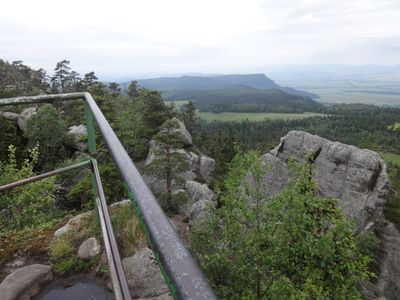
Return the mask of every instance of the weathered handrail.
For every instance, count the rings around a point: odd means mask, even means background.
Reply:
[[[140,215],[149,234],[150,241],[155,255],[159,260],[167,276],[171,281],[173,286],[172,294],[180,299],[216,299],[215,294],[204,277],[198,266],[174,229],[170,221],[164,213],[155,197],[145,183],[137,169],[106,119],[89,92],[77,93],[50,95],[44,95],[29,97],[18,97],[14,98],[0,99],[0,106],[20,104],[27,104],[82,99],[83,99],[92,113],[96,122],[122,178],[129,191],[130,196],[134,196],[131,200]]]
[[[20,186],[27,184],[75,169],[91,165],[91,169],[94,175],[95,183],[94,187],[96,209],[98,214],[108,262],[115,296],[116,300],[131,300],[131,296],[129,290],[125,274],[122,265],[121,260],[112,227],[110,218],[108,213],[106,201],[97,165],[97,161],[93,158],[76,164],[38,175],[15,182],[1,186],[0,187],[0,192],[8,191]]]

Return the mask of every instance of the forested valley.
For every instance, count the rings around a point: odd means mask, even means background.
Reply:
[[[188,199],[173,190],[173,182],[177,185],[183,180],[181,174],[188,171],[190,167],[186,160],[187,153],[193,156],[206,156],[215,160],[215,170],[210,177],[196,173],[192,181],[208,185],[215,196],[215,206],[211,205],[205,221],[198,225],[190,223],[191,229],[184,238],[219,297],[225,299],[362,299],[360,284],[374,280],[376,268],[374,257],[378,242],[374,233],[360,234],[336,206],[336,200],[322,198],[316,192],[318,183],[312,179],[313,169],[312,158],[308,157],[301,163],[290,163],[293,176],[287,188],[268,205],[260,189],[266,170],[260,162],[260,157],[278,145],[282,137],[292,130],[300,130],[334,141],[378,152],[386,162],[392,186],[390,198],[385,208],[386,218],[400,227],[400,108],[358,104],[341,104],[325,106],[305,96],[289,95],[281,91],[251,91],[240,104],[229,105],[230,97],[239,97],[241,93],[221,90],[201,94],[208,99],[200,105],[190,101],[178,106],[165,101],[159,91],[141,87],[136,80],[122,86],[115,82],[101,83],[92,70],[82,76],[73,70],[68,59],[57,63],[51,77],[43,69],[34,70],[20,61],[10,63],[0,59],[0,98],[43,94],[87,91],[91,93],[132,159],[144,175],[152,176],[162,183],[167,182],[164,192],[153,191],[165,211],[172,219],[180,214],[180,206]],[[0,279],[6,276],[5,266],[16,249],[26,255],[31,251],[49,261],[59,274],[66,274],[94,268],[98,261],[84,263],[73,255],[71,249],[74,240],[63,240],[63,244],[50,244],[46,232],[52,233],[78,212],[93,210],[94,204],[91,189],[91,174],[87,169],[63,174],[0,195]],[[78,101],[61,102],[53,104],[37,104],[32,115],[21,127],[19,119],[26,106],[8,106],[0,108],[0,186],[5,184],[87,159],[86,135],[74,136],[70,134],[71,127],[84,124],[84,105]],[[278,120],[223,122],[206,122],[197,116],[198,109],[217,112],[228,111],[303,112],[316,111],[325,115],[297,120]],[[118,202],[128,196],[100,134],[96,132],[98,146],[96,153],[108,203]],[[119,243],[133,237],[145,244],[145,235],[127,230],[128,225],[141,231],[138,224],[120,223],[133,213],[115,217]],[[189,142],[176,134],[182,122],[193,140]],[[151,140],[159,146],[153,148],[156,158],[150,162],[145,162],[151,147]],[[29,244],[30,237],[43,235],[42,244]],[[263,96],[273,94],[273,102],[263,103]],[[122,249],[131,255],[136,245],[131,249],[125,243]],[[223,100],[219,103],[212,103],[213,96]],[[182,222],[187,225],[190,218],[186,217]],[[245,205],[250,198],[253,205]]]

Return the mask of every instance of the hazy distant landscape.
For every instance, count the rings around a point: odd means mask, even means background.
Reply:
[[[363,103],[381,105],[400,105],[400,65],[382,66],[373,66],[365,65],[361,66],[341,65],[309,65],[299,66],[293,65],[291,66],[272,66],[267,68],[270,77],[281,85],[290,86],[294,88],[308,91],[319,95],[318,101],[325,103]]]

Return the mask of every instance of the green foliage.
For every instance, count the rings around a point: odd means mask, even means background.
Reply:
[[[53,178],[49,178],[40,181],[28,184],[0,194],[0,232],[15,229],[21,229],[27,226],[36,226],[54,217],[56,213],[54,206],[54,197],[55,187]],[[39,154],[39,150],[38,145],[29,151],[29,157],[23,161],[20,167],[17,165],[16,148],[11,145],[9,147],[9,160],[0,162],[0,185],[6,184],[21,180],[35,175],[33,170],[38,160]]]
[[[228,89],[191,90],[181,91],[167,91],[162,94],[169,100],[193,99],[200,111],[217,113],[228,112],[259,112],[282,113],[320,112],[324,109],[323,105],[305,96],[294,95],[278,89],[259,90],[241,86],[242,87],[232,87]]]
[[[197,116],[196,112],[196,108],[193,102],[192,101],[188,101],[188,102],[180,106],[180,108],[181,112],[179,116],[184,123],[187,130],[193,135],[198,128],[199,117]]]
[[[135,97],[139,96],[139,90],[137,81],[133,80],[134,81],[131,81],[128,87],[127,92],[128,96],[132,99],[137,98]]]
[[[57,164],[65,158],[67,153],[65,147],[68,142],[67,131],[66,125],[58,111],[50,104],[41,106],[36,115],[29,119],[26,126],[27,130],[28,144],[31,147],[37,144],[40,146],[41,155],[38,162],[42,169],[47,170],[54,168]]]
[[[74,234],[68,233],[62,236],[57,238],[51,243],[50,248],[50,259],[53,271],[59,275],[63,275],[72,272],[82,272],[90,270],[98,264],[100,257],[99,255],[93,257],[89,259],[81,259],[76,256],[77,250],[74,244],[75,240]]]
[[[8,155],[7,156],[8,148],[11,144],[12,145],[16,146],[19,151],[22,144],[22,140],[18,133],[18,129],[17,124],[15,121],[9,120],[1,116],[0,117],[0,142],[1,140],[0,147],[0,161],[3,161],[7,159]]]
[[[192,248],[209,279],[221,298],[226,299],[332,299],[357,299],[361,297],[357,287],[358,283],[373,276],[367,269],[370,258],[362,253],[358,247],[352,226],[345,218],[340,209],[336,208],[336,200],[323,198],[316,195],[316,183],[311,179],[312,167],[309,163],[293,167],[292,171],[294,175],[287,187],[277,198],[266,199],[263,181],[266,167],[261,165],[258,153],[251,152],[247,154],[238,154],[233,161],[232,166],[225,181],[227,192],[220,197],[221,208],[212,210],[209,220],[199,225],[191,234]]]
[[[24,95],[34,95],[39,93],[44,92],[48,89],[49,85],[48,85],[46,72],[42,69],[34,70],[27,66],[22,63],[22,61],[13,61],[11,64],[4,60],[0,59],[0,98],[7,97],[14,97]]]
[[[137,161],[145,158],[148,152],[148,143],[155,133],[156,134],[159,130],[160,126],[169,118],[173,117],[173,110],[163,102],[161,95],[157,92],[144,89],[140,89],[140,93],[134,100],[125,98],[119,99],[116,105],[117,109],[119,112],[115,122],[115,126],[118,136],[132,158]]]
[[[119,250],[122,256],[125,257],[132,255],[139,249],[146,244],[146,239],[144,234],[142,230],[138,219],[134,214],[133,208],[129,205],[121,205],[111,211],[111,220],[116,239],[119,246]]]
[[[182,149],[185,143],[179,131],[179,124],[178,119],[174,118],[168,120],[162,125],[161,130],[154,138],[157,144],[154,150],[155,158],[146,168],[146,172],[151,174],[157,178],[166,180],[166,188],[167,192],[165,196],[165,204],[163,208],[168,212],[172,212],[176,210],[176,205],[172,200],[172,180],[179,180],[181,173],[189,170],[190,165],[185,154],[176,151],[176,149]]]

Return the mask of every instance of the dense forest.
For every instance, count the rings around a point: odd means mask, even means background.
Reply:
[[[216,113],[227,112],[263,112],[286,113],[319,112],[323,109],[323,105],[305,96],[293,95],[277,89],[261,90],[245,87],[232,87],[229,89],[219,89],[195,91],[163,92],[167,100],[172,100],[191,99],[201,111],[208,111]]]
[[[341,210],[335,207],[335,200],[321,198],[316,193],[316,183],[311,179],[312,165],[307,161],[302,165],[293,165],[294,180],[271,205],[265,202],[256,188],[247,186],[247,176],[251,173],[257,188],[265,172],[260,165],[259,156],[277,145],[280,138],[293,129],[306,131],[333,140],[384,153],[399,154],[400,134],[398,127],[400,109],[359,104],[324,106],[304,96],[290,95],[278,90],[255,90],[246,88],[246,96],[240,95],[241,89],[200,91],[207,99],[186,103],[178,107],[166,103],[160,92],[142,87],[135,80],[124,90],[116,83],[101,83],[92,70],[82,76],[72,70],[69,60],[64,60],[56,64],[53,75],[49,77],[42,69],[34,70],[19,61],[11,63],[0,60],[0,97],[81,91],[90,91],[130,156],[144,173],[156,174],[158,179],[167,181],[167,192],[159,196],[160,203],[170,217],[177,213],[180,199],[176,198],[169,184],[176,174],[188,169],[181,154],[170,149],[187,147],[175,134],[181,119],[193,138],[192,153],[205,153],[216,160],[216,171],[210,185],[217,195],[217,207],[211,210],[209,220],[191,231],[189,246],[219,296],[224,299],[330,299],[331,295],[336,295],[338,299],[360,299],[359,282],[375,277],[369,267],[372,257],[372,249],[376,242],[373,237],[361,237],[356,234],[352,224],[344,218]],[[80,161],[88,156],[84,150],[79,150],[69,134],[70,126],[83,124],[84,107],[78,102],[46,104],[35,105],[37,113],[28,120],[23,131],[14,120],[0,111],[0,185]],[[93,209],[90,172],[86,170],[69,173],[0,195],[0,241],[10,241],[14,235],[27,236],[33,228],[52,228],[66,215],[76,211]],[[314,111],[323,112],[326,116],[287,121],[277,120],[206,123],[197,117],[196,110],[225,111],[260,111],[264,107],[265,111],[293,112]],[[108,203],[119,201],[127,195],[102,139],[98,139],[97,157],[102,178],[107,178],[104,187]],[[398,193],[394,192],[386,211],[389,219],[400,225]],[[142,168],[151,140],[159,141],[158,158],[147,168]],[[400,163],[392,162],[388,167],[395,192],[400,187]],[[19,113],[27,107],[1,107],[3,112]],[[256,206],[244,205],[249,197],[256,200]],[[273,95],[274,100],[266,104],[264,95]],[[242,103],[234,100],[235,94],[246,100]],[[288,253],[280,251],[289,244],[291,249]],[[282,230],[274,230],[277,223],[284,225]],[[32,204],[30,196],[40,200]],[[321,232],[326,232],[326,238],[320,239]],[[204,178],[196,178],[201,182],[205,182]],[[0,255],[0,263],[6,258]]]

